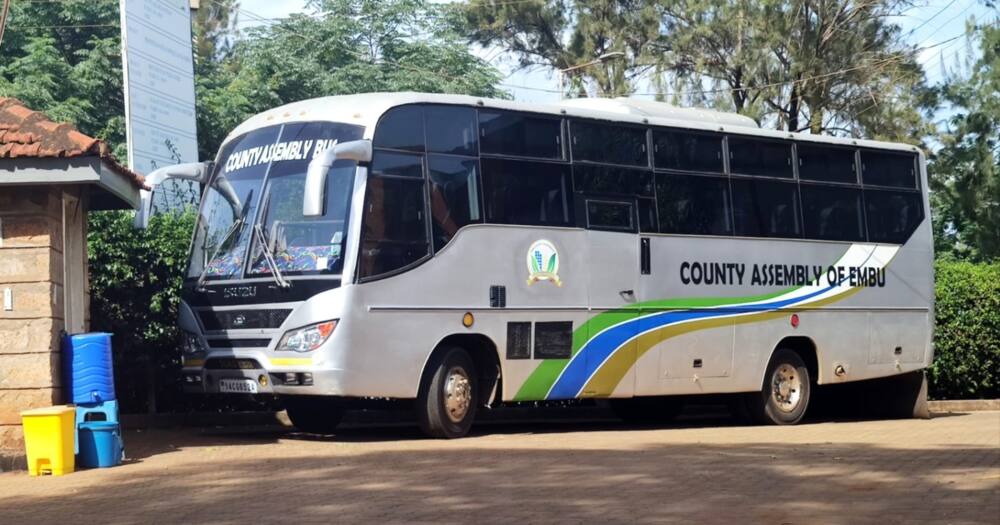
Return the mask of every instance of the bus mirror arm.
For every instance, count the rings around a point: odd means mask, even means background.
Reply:
[[[329,171],[336,160],[351,160],[359,162],[370,162],[372,158],[372,146],[370,140],[357,140],[337,144],[317,154],[309,163],[306,176],[303,203],[303,215],[307,217],[318,217],[323,215],[324,211],[326,178]]]
[[[148,189],[141,189],[139,207],[136,212],[133,225],[135,229],[145,229],[148,225],[152,210],[153,194],[158,186],[168,179],[178,179],[195,181],[202,185],[206,183],[214,165],[212,161],[178,164],[156,169],[144,177],[144,183]]]

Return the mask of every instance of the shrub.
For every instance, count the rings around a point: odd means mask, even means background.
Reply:
[[[994,398],[1000,397],[1000,261],[991,263],[978,263],[941,260],[936,265],[936,322],[934,339],[935,358],[928,372],[929,394],[934,399],[949,398],[953,399]]]

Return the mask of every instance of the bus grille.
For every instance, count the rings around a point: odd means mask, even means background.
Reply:
[[[270,342],[270,339],[207,339],[209,347],[214,348],[264,348],[268,346]]]
[[[291,309],[263,309],[257,310],[216,311],[204,310],[198,313],[205,331],[229,330],[234,329],[268,329],[279,328],[291,312]]]

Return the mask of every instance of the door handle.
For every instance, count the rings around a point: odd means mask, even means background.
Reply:
[[[624,300],[628,302],[635,302],[635,295],[634,290],[629,289],[620,291],[619,290],[619,294],[622,298]]]

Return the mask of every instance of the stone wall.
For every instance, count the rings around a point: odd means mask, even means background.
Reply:
[[[19,187],[0,187],[0,300],[6,287],[12,290],[13,310],[7,311],[0,301],[0,470],[24,467],[23,444],[19,413],[23,410],[61,403],[59,335],[64,326],[63,311],[63,262],[62,187]]]

